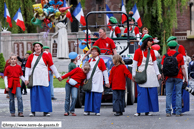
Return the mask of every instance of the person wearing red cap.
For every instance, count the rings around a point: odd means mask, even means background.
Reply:
[[[92,88],[91,92],[85,92],[85,102],[84,111],[84,115],[89,115],[91,111],[95,113],[95,115],[100,116],[100,111],[101,101],[103,89],[103,77],[104,75],[105,85],[107,87],[109,87],[108,73],[105,65],[104,60],[99,57],[100,52],[100,48],[96,46],[93,46],[91,49],[92,58],[89,61],[89,65],[90,63],[91,68],[88,74],[87,75],[87,79],[89,79],[90,78],[95,65],[96,65],[97,61],[98,63],[92,79]]]

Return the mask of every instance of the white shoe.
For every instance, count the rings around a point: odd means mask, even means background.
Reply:
[[[153,116],[152,115],[151,113],[145,113],[145,115],[149,116]]]
[[[30,117],[34,117],[36,115],[32,113],[29,114]]]
[[[89,112],[86,112],[82,113],[86,116],[91,114]]]
[[[100,116],[100,113],[95,113],[96,116]]]
[[[136,117],[141,115],[139,114],[141,113],[135,113],[134,116],[136,116]]]
[[[46,117],[50,117],[50,113],[48,113],[47,112]]]

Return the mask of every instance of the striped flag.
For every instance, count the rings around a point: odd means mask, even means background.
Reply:
[[[138,25],[141,29],[142,25],[142,22],[137,8],[136,3],[132,9],[133,13],[133,17],[138,24]]]
[[[112,15],[113,17],[113,14],[106,14],[107,25],[111,25],[110,24],[109,20]],[[107,4],[106,5],[106,11],[111,11]],[[110,26],[107,27],[111,30],[113,28]]]
[[[4,4],[4,17],[5,17],[7,22],[8,22],[10,27],[12,27],[12,24],[10,15],[7,7],[5,1]]]

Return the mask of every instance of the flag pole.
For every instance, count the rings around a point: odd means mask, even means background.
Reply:
[[[4,28],[5,26],[5,16],[4,18]],[[4,1],[4,9],[5,7],[5,0]],[[3,10],[5,11],[5,9]],[[6,12],[4,12],[4,13],[5,13]]]

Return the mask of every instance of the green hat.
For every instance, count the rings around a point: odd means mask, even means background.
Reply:
[[[170,36],[167,41],[168,42],[173,41],[171,40],[176,40],[178,38],[174,36]]]
[[[96,49],[97,49],[99,54],[101,54],[101,51],[99,47],[97,46],[93,46],[91,49],[91,50]]]
[[[143,38],[142,37],[142,42],[146,39],[148,38],[152,38],[152,36],[148,34],[145,34]]]
[[[109,20],[110,20],[110,22],[114,24],[118,23],[116,18],[112,16],[111,16]]]
[[[33,46],[36,44],[40,44],[43,48],[43,44],[39,42],[35,42],[34,41]]]
[[[131,20],[132,18],[135,23],[135,19],[132,17],[133,18],[130,17],[127,19]]]
[[[167,46],[171,47],[175,47],[179,44],[175,41],[171,41],[169,42],[168,42]]]
[[[32,54],[32,50],[31,52],[30,50],[25,53],[27,54]]]
[[[50,47],[46,46],[44,46],[43,49],[50,49]]]

